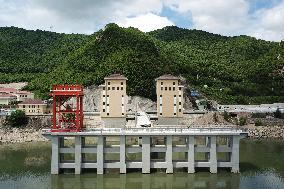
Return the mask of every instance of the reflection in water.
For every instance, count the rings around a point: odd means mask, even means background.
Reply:
[[[69,175],[52,175],[51,182],[52,188],[57,189],[83,188],[87,189],[91,188],[106,189],[113,189],[117,188],[126,189],[134,189],[165,188],[172,188],[205,189],[209,188],[211,189],[226,188],[239,189],[240,175],[238,174],[224,174],[220,175],[205,173],[191,174],[179,173],[173,174],[157,173],[151,174],[131,173],[128,174],[119,174],[97,175]]]
[[[50,163],[51,149],[49,143],[32,143],[20,144],[0,145],[0,189],[44,189],[48,188],[63,189],[78,189],[82,188],[86,189],[97,188],[111,189],[115,188],[130,189],[142,189],[146,188],[157,189],[186,188],[199,189],[212,188],[223,189],[227,188],[240,189],[256,188],[259,189],[284,189],[284,141],[259,141],[245,140],[241,142],[240,151],[240,168],[241,174],[233,174],[226,170],[218,171],[218,174],[210,174],[208,170],[204,171],[199,170],[194,174],[188,174],[186,170],[175,170],[173,174],[166,174],[163,172],[157,172],[149,174],[141,174],[141,171],[130,171],[126,174],[120,174],[115,172],[107,173],[103,175],[96,175],[95,171],[92,173],[86,172],[81,175],[66,174],[54,175],[50,175]]]

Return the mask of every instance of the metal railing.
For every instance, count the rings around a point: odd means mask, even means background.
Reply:
[[[155,134],[161,135],[164,134],[202,134],[200,133],[208,134],[212,133],[216,134],[220,133],[221,134],[227,133],[225,134],[237,134],[246,133],[247,131],[246,129],[226,127],[189,127],[191,128],[185,127],[180,127],[176,126],[178,127],[159,127],[139,128],[128,127],[122,128],[91,128],[81,131],[81,133],[85,133],[104,134],[112,134],[123,135],[128,134],[126,135],[136,134],[134,135],[143,134],[150,134],[148,135]],[[47,133],[51,132],[50,129],[43,129],[42,131],[43,133]]]

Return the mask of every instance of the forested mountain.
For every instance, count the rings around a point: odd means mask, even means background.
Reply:
[[[29,81],[27,89],[35,91],[40,97],[48,97],[48,93],[52,84],[59,83],[79,83],[85,86],[102,83],[105,76],[114,73],[124,74],[128,79],[128,94],[133,95],[139,95],[155,99],[155,78],[163,74],[168,73],[185,77],[190,87],[201,91],[210,99],[214,99],[222,103],[240,103],[244,104],[255,103],[284,102],[284,79],[283,75],[284,57],[284,43],[269,42],[246,36],[232,37],[226,37],[202,31],[184,29],[173,26],[147,33],[142,32],[134,28],[122,28],[114,24],[108,24],[105,28],[91,35],[69,34],[61,34],[43,31],[30,31],[13,27],[0,28],[0,82]]]

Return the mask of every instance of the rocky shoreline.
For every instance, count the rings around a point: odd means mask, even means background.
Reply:
[[[30,128],[32,127],[26,128],[2,128],[4,127],[0,128],[0,144],[13,143],[34,142],[44,141],[48,141],[47,139],[42,136],[42,134],[41,129],[37,128]],[[259,127],[253,126],[244,126],[246,127],[242,127],[247,129],[249,134],[248,133],[249,138],[256,139],[284,139],[284,126],[257,126]]]
[[[29,128],[7,128],[0,128],[0,144],[11,143],[16,143],[31,142],[48,141],[47,139],[42,136],[42,134],[41,129]]]
[[[284,139],[284,126],[253,126],[255,127],[251,127],[247,128],[249,133],[249,135],[248,133],[249,138],[261,139],[265,138],[280,139]]]

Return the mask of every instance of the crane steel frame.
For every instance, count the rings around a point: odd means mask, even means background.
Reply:
[[[83,87],[80,85],[53,85],[50,96],[51,95],[53,98],[53,108],[52,127],[51,131],[54,132],[80,132],[83,128],[83,95],[84,97],[83,91]],[[70,98],[74,98],[75,96],[76,100],[76,105],[75,107],[71,106],[65,107],[64,105]],[[68,114],[69,118],[65,116]]]

